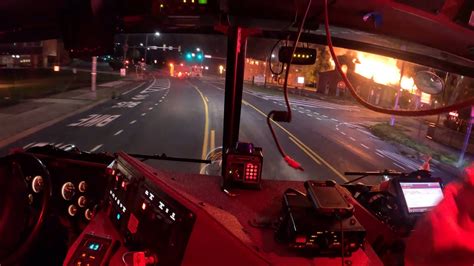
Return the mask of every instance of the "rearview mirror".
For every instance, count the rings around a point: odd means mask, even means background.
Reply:
[[[291,59],[292,55],[292,51],[293,47],[287,46],[285,46],[280,48],[278,56],[281,63],[290,63],[290,59],[292,64],[297,65],[312,65],[315,63],[316,59],[316,49],[310,48],[297,47],[295,51],[295,53],[293,53],[293,59]]]
[[[417,72],[415,78],[414,77],[414,82],[418,89],[425,93],[433,95],[438,94],[443,90],[444,86],[444,81],[437,75],[433,72],[429,71],[419,71],[421,72]]]

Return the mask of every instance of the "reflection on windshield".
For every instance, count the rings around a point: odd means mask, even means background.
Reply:
[[[2,155],[15,147],[30,148],[36,146],[51,145],[59,149],[69,148],[73,145],[86,152],[115,152],[121,150],[131,153],[150,155],[154,154],[195,159],[209,159],[213,161],[211,165],[177,162],[147,160],[150,165],[167,170],[216,175],[220,174],[222,149],[223,109],[226,68],[225,38],[217,36],[190,36],[153,34],[117,35],[114,52],[94,58],[71,59],[60,40],[49,40],[38,42],[2,44],[0,59],[0,122],[3,126],[0,135]],[[265,116],[272,110],[284,110],[282,65],[278,61],[278,51],[270,52],[275,40],[250,39],[246,58],[240,132],[240,140],[264,148],[263,178],[288,180],[333,179],[339,182],[349,181],[344,171],[363,171],[392,170],[406,172],[418,169],[427,162],[434,175],[450,180],[455,177],[459,168],[468,164],[474,151],[470,136],[470,124],[471,110],[460,110],[440,115],[420,118],[394,117],[369,111],[355,102],[336,71],[327,47],[310,45],[318,50],[316,64],[307,66],[292,66],[289,76],[289,95],[293,116],[292,124],[281,123],[274,128],[287,153],[301,163],[305,171],[296,171],[288,167],[278,153],[265,122]],[[361,97],[371,104],[389,109],[422,110],[448,105],[473,96],[474,82],[472,78],[392,58],[346,49],[337,49],[337,54],[345,72]],[[377,182],[383,177],[367,177],[363,182]],[[429,75],[419,83],[420,75]],[[430,84],[430,76],[439,78]],[[435,91],[427,90],[430,85]]]

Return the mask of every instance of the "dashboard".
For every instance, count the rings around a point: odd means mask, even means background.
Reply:
[[[117,153],[115,159],[106,169],[107,184],[102,205],[84,230],[69,248],[63,265],[171,265],[293,265],[340,265],[341,259],[337,257],[302,256],[298,251],[289,249],[287,244],[276,241],[274,230],[252,226],[251,221],[263,216],[278,218],[281,213],[281,196],[284,190],[290,186],[300,189],[301,182],[267,182],[261,191],[241,190],[239,198],[233,198],[220,191],[220,177],[166,172],[150,167],[124,153]],[[376,266],[378,259],[364,251],[371,248],[367,246],[352,253],[350,260],[357,265],[373,262]]]
[[[148,179],[144,178],[143,174],[132,167],[123,159],[119,158],[109,168],[109,186],[107,190],[108,202],[108,217],[123,237],[125,245],[132,250],[147,250],[149,256],[159,257],[160,265],[180,265],[196,218],[194,213],[170,196]]]
[[[275,231],[270,227],[282,218],[281,198],[289,187],[299,192],[304,189],[302,182],[264,180],[260,191],[242,189],[232,196],[222,192],[220,178],[216,176],[210,176],[165,172],[151,167],[124,153],[92,158],[86,153],[75,155],[71,153],[57,155],[37,150],[34,154],[45,166],[44,176],[31,174],[25,177],[35,202],[36,194],[40,195],[47,176],[51,177],[51,191],[49,215],[59,217],[59,224],[45,222],[50,230],[39,238],[38,245],[31,251],[46,256],[56,255],[64,265],[250,265],[340,265],[339,256],[302,256],[303,250],[289,248],[292,244],[275,238]],[[382,198],[380,192],[364,193],[356,187],[346,187],[353,195],[355,213],[363,226],[375,230],[368,230],[367,238],[359,243],[361,248],[354,248],[352,254],[346,253],[346,259],[357,265],[378,265],[379,261],[370,245],[382,234],[386,241],[397,238],[395,229],[386,226],[394,223],[392,216],[401,217],[401,206],[392,212],[376,209],[389,204],[385,201],[373,202],[375,196]],[[407,185],[416,189],[437,189],[435,195],[439,194],[439,181],[431,180],[428,186],[420,180],[414,185],[412,179],[399,179],[399,191],[407,190]],[[68,238],[65,252],[51,252],[48,242],[60,242]],[[332,231],[344,230],[344,243],[350,240],[353,228],[341,224]],[[406,193],[406,208],[410,207],[410,193]],[[29,265],[33,265],[36,258],[29,253]],[[364,210],[364,206],[373,210],[373,215]],[[408,211],[405,218],[416,219]],[[298,221],[305,223],[309,221],[305,217]],[[295,238],[296,244],[301,242],[300,236]],[[145,264],[136,264],[138,260]],[[44,249],[37,248],[44,245]]]
[[[84,228],[93,217],[98,210],[103,200],[107,183],[107,178],[105,170],[108,164],[113,158],[102,157],[101,159],[97,160],[84,161],[78,157],[66,157],[50,156],[48,149],[38,150],[31,150],[44,164],[48,170],[52,181],[52,192],[50,200],[50,204],[53,212],[62,218],[72,223],[80,228]],[[32,178],[30,185],[33,191],[39,189],[39,181]],[[64,153],[70,156],[72,153]],[[62,154],[62,151],[55,151],[58,152]]]

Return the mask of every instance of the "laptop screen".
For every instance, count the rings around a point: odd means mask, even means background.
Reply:
[[[400,182],[401,189],[403,193],[406,203],[408,209],[408,213],[420,213],[427,212],[439,203],[443,198],[443,192],[441,186],[439,182]]]

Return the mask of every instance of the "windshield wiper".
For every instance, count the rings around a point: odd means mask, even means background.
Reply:
[[[357,172],[346,172],[343,174],[349,176],[356,175],[360,175],[360,177],[358,177],[343,184],[349,184],[355,182],[368,176],[399,176],[403,174],[402,172],[398,172],[393,170],[385,170],[383,171],[377,171]]]
[[[133,154],[129,154],[130,156],[141,159],[140,161],[153,160],[161,160],[174,161],[183,162],[198,163],[211,164],[212,162],[211,160],[195,159],[191,158],[171,157],[170,157],[163,153],[164,154],[159,155],[157,154],[153,155]]]

